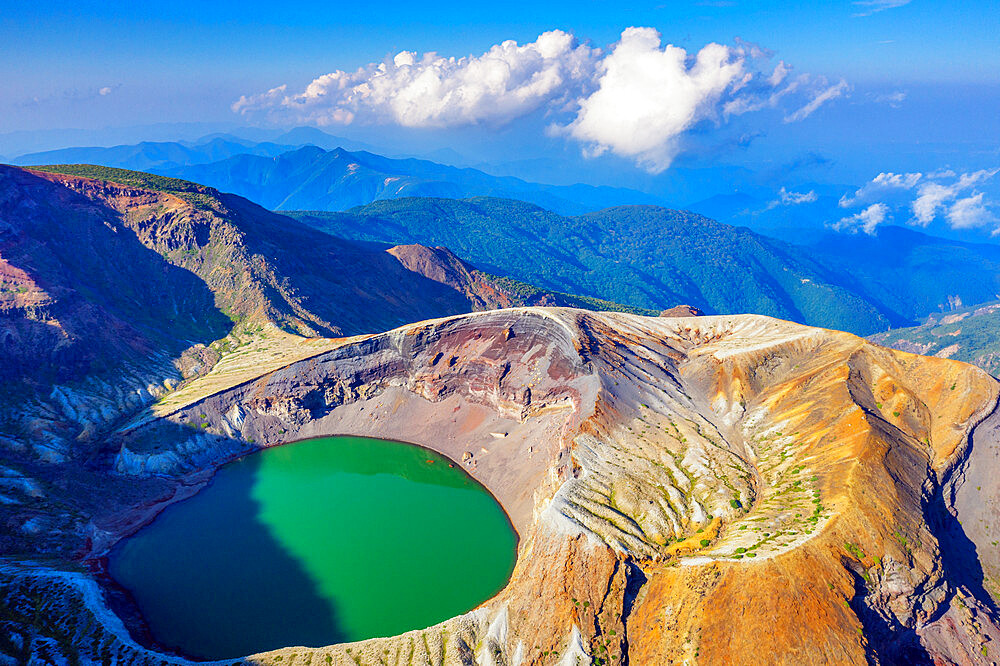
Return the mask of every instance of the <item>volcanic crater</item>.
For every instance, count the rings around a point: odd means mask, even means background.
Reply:
[[[520,536],[517,564],[506,588],[475,610],[428,628],[396,636],[318,648],[290,647],[245,658],[249,664],[563,664],[756,663],[764,653],[775,663],[985,663],[1000,660],[1000,627],[996,625],[997,563],[982,524],[996,524],[999,487],[973,464],[1000,452],[995,412],[998,382],[973,366],[885,349],[853,336],[758,316],[652,317],[557,308],[516,308],[418,322],[378,335],[309,340],[260,366],[246,360],[236,372],[218,370],[194,381],[115,433],[113,467],[117,476],[160,479],[159,492],[126,510],[94,515],[84,561],[96,559],[164,506],[196,491],[220,464],[264,447],[320,435],[355,435],[408,441],[438,451],[460,464],[499,499]],[[108,608],[91,575],[38,567],[10,571],[4,602],[12,607],[44,587],[51,613],[49,630],[100,659],[131,663],[185,663],[184,659],[138,644]],[[969,478],[975,482],[990,501],[970,500]]]

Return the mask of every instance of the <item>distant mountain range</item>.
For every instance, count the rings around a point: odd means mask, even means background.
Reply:
[[[605,200],[636,198],[630,191],[584,186],[545,186],[415,159],[390,159],[366,152],[307,146],[273,156],[238,154],[217,162],[158,170],[192,177],[275,209],[318,209],[311,212],[287,211],[292,217],[339,238],[402,245],[445,246],[484,273],[532,284],[553,294],[572,294],[654,311],[685,302],[711,313],[754,312],[865,335],[895,327],[909,326],[954,301],[984,302],[1000,295],[1000,247],[946,240],[898,227],[881,227],[876,235],[836,233],[817,227],[803,231],[792,245],[743,228],[726,225],[692,213],[651,206],[614,206],[580,216],[565,213],[599,207]],[[194,146],[150,144],[137,150],[113,148],[122,159],[188,159],[240,149],[241,143],[216,136]],[[284,136],[285,141],[315,138],[309,129]],[[518,197],[522,201],[492,196],[462,198],[469,191]],[[114,179],[114,172],[67,170]],[[256,144],[258,149],[277,151],[280,144]],[[364,203],[344,213],[331,210]]]
[[[53,164],[89,164],[141,171],[161,170],[225,159],[240,154],[248,153],[272,156],[294,149],[294,146],[278,144],[271,142],[253,143],[241,141],[232,137],[218,136],[198,143],[180,142],[143,142],[138,144],[109,147],[85,147],[61,149],[24,155],[14,160],[18,165],[31,166]]]
[[[161,170],[219,161],[240,154],[275,156],[308,145],[326,149],[342,147],[352,150],[370,150],[367,144],[328,134],[315,128],[300,127],[281,133],[273,133],[272,139],[261,141],[225,133],[208,134],[194,141],[143,142],[109,147],[73,147],[23,154],[12,162],[23,167],[51,164],[89,164],[142,171]]]
[[[24,155],[14,160],[17,165],[32,166],[51,164],[88,164],[148,172],[189,180],[242,196],[272,210],[303,209],[337,211],[383,199],[416,196],[459,197],[488,196],[521,199],[564,214],[575,214],[623,204],[664,204],[660,198],[634,190],[586,185],[545,185],[507,176],[494,176],[473,168],[458,168],[416,158],[392,159],[366,151],[363,144],[335,137],[313,128],[297,128],[265,142],[254,142],[223,134],[210,135],[197,142],[147,142],[131,145],[71,148]]]
[[[903,227],[889,225],[878,228],[874,235],[832,232],[828,230],[803,239],[806,250],[826,265],[838,267],[844,275],[873,301],[886,304],[912,321],[923,321],[929,313],[952,310],[957,303],[982,303],[1000,298],[1000,246],[986,243],[970,243],[933,236]]]
[[[548,288],[656,309],[668,303],[689,303],[711,313],[753,312],[863,334],[912,324],[955,301],[980,302],[1000,295],[1000,247],[945,240],[898,227],[882,227],[875,236],[817,232],[807,245],[794,245],[758,234],[744,227],[732,227],[692,213],[649,206],[619,207],[568,218],[523,202],[482,198],[458,201],[443,199],[404,199],[377,202],[342,213],[288,212],[290,216],[340,237],[396,243],[443,244],[484,270],[501,273]]]
[[[562,216],[529,203],[491,198],[461,200],[413,198],[378,202],[343,213],[292,212],[288,215],[335,236],[381,242],[444,245],[483,270],[505,274],[549,289],[612,300],[646,308],[660,308],[673,303],[689,303],[709,313],[751,312],[867,334],[913,321],[888,306],[870,301],[862,291],[846,286],[850,279],[815,260],[803,249],[691,213],[650,206],[625,206],[574,217]]]
[[[656,197],[631,190],[583,185],[557,186],[532,183],[511,177],[496,177],[475,169],[453,167],[418,159],[392,159],[364,151],[352,152],[339,148],[327,151],[315,146],[307,146],[273,157],[243,154],[212,163],[156,170],[160,173],[201,183],[245,197],[273,210],[289,210],[302,209],[336,211],[380,200],[408,197],[436,197],[465,198],[475,196],[489,196],[524,200],[564,214],[580,213],[619,204],[660,203]]]

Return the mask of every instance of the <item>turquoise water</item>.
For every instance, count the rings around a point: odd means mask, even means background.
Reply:
[[[328,437],[266,449],[220,468],[210,485],[191,498],[168,507],[152,523],[118,545],[109,556],[110,575],[131,593],[157,642],[199,658],[229,658],[286,646],[319,646],[394,634],[431,625],[477,606],[503,588],[514,566],[517,538],[503,510],[483,487],[441,455],[409,444],[356,437]]]

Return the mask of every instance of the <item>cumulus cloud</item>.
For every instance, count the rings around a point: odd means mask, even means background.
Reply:
[[[659,33],[651,28],[630,28],[623,32],[621,40],[601,64],[597,90],[580,101],[576,119],[565,128],[569,135],[590,146],[591,154],[598,155],[609,150],[620,155],[634,158],[653,173],[668,167],[677,152],[677,138],[698,121],[713,114],[716,102],[724,91],[745,76],[744,59],[740,53],[726,46],[710,44],[701,49],[689,66],[686,50],[670,45],[661,48]]]
[[[521,45],[511,40],[495,45],[484,53],[459,58],[405,51],[352,72],[338,70],[314,79],[302,92],[296,92],[283,85],[256,95],[243,96],[232,105],[233,112],[280,122],[295,121],[323,126],[354,123],[394,124],[406,127],[452,127],[481,124],[502,125],[540,110],[551,118],[548,131],[581,142],[587,155],[611,153],[627,157],[654,173],[666,169],[680,149],[681,135],[703,122],[725,123],[730,117],[764,109],[789,108],[785,122],[799,121],[849,89],[845,81],[832,85],[825,79],[804,74],[792,76],[790,66],[783,61],[765,69],[770,52],[737,39],[732,46],[710,43],[695,53],[661,42],[661,35],[653,28],[631,27],[606,51],[579,43],[571,34],[557,30],[544,33],[533,42]]]
[[[902,173],[884,172],[879,174],[868,183],[856,190],[853,195],[844,195],[839,201],[839,207],[848,208],[870,200],[877,195],[884,195],[887,191],[896,190],[912,190],[922,178],[922,173]]]
[[[909,4],[912,0],[857,0],[852,3],[860,9],[852,16],[859,17],[870,16],[870,15],[890,9],[901,7]]]
[[[995,235],[1000,231],[1000,221],[993,211],[993,205],[978,188],[1000,172],[1000,167],[958,174],[950,169],[940,169],[924,174],[883,172],[851,194],[844,195],[839,202],[840,207],[849,208],[870,204],[866,209],[855,215],[841,219],[833,228],[855,230],[858,226],[875,228],[881,221],[875,222],[881,209],[874,206],[885,207],[883,218],[892,210],[908,215],[908,224],[925,227],[940,217],[953,229],[969,229],[991,227]]]
[[[988,226],[997,224],[997,218],[987,207],[984,202],[984,196],[981,192],[974,195],[957,200],[949,209],[946,215],[949,225],[954,229],[967,229]],[[995,228],[993,232],[995,235],[1000,229]]]
[[[580,44],[568,33],[557,30],[541,34],[536,41],[522,45],[510,40],[494,46],[482,55],[458,58],[404,51],[381,63],[368,65],[353,72],[336,71],[319,77],[310,83],[302,93],[290,95],[284,85],[259,95],[241,98],[232,106],[235,112],[247,115],[259,110],[288,111],[299,119],[323,125],[348,124],[361,114],[368,120],[391,122],[407,127],[442,127],[486,123],[502,123],[533,111],[545,103],[558,99],[578,85],[591,79],[600,51]]]
[[[915,224],[926,227],[949,202],[955,201],[960,194],[980,183],[993,177],[1000,169],[993,169],[961,174],[956,181],[948,185],[937,182],[926,182],[918,188],[916,197],[911,206]],[[964,224],[968,224],[977,208],[976,204],[966,199],[954,219]],[[947,218],[950,224],[955,224],[949,210]],[[982,207],[982,200],[980,196],[979,207]]]
[[[880,225],[888,218],[889,208],[885,203],[876,203],[869,206],[860,212],[851,216],[843,218],[832,225],[835,230],[845,230],[856,233],[859,228],[867,234],[872,235],[879,224]]]

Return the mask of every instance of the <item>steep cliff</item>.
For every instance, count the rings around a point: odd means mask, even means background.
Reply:
[[[333,342],[313,355],[250,373],[193,380],[183,398],[119,430],[110,442],[117,453],[107,468],[75,482],[93,495],[85,501],[59,488],[45,488],[75,520],[59,536],[75,558],[88,563],[148,518],[150,509],[193,492],[213,468],[237,455],[313,435],[340,433],[405,439],[443,452],[462,464],[502,501],[521,537],[517,566],[507,587],[472,613],[401,636],[317,649],[290,648],[246,658],[247,663],[437,664],[884,663],[991,663],[1000,659],[994,555],[989,552],[998,489],[987,469],[998,448],[997,381],[970,365],[889,350],[848,335],[757,316],[653,317],[529,307],[419,322],[383,334]],[[4,602],[22,644],[42,644],[87,660],[110,654],[129,662],[183,661],[138,646],[107,611],[87,576],[21,567],[5,570]],[[46,546],[24,529],[4,544],[29,556]],[[133,634],[141,638],[141,623],[128,618]]]
[[[197,184],[135,172],[82,165],[67,165],[31,170],[0,166],[0,434],[0,451],[22,448],[32,457],[60,461],[103,454],[95,445],[117,422],[194,377],[207,373],[219,359],[253,339],[283,334],[331,337],[386,330],[410,321],[471,311],[536,303],[610,309],[614,304],[557,295],[480,273],[443,248],[404,247],[387,250],[387,246],[351,242],[329,236],[239,198]]]

